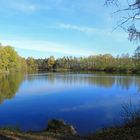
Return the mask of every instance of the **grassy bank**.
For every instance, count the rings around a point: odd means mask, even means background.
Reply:
[[[117,127],[107,128],[100,131],[101,132],[96,132],[95,134],[91,134],[89,137],[88,135],[88,139],[95,140],[140,140],[140,106],[133,106],[131,102],[131,100],[129,104],[126,104],[122,106],[124,111],[124,125],[120,126],[121,127]]]
[[[56,133],[46,132],[29,132],[25,133],[20,131],[12,130],[0,129],[0,140],[3,138],[3,140],[82,140],[86,139],[84,137],[69,135]]]
[[[108,128],[104,129],[93,134],[91,134],[87,136],[83,136],[67,134],[54,132],[46,132],[48,131],[40,132],[26,132],[26,133],[19,131],[21,130],[7,129],[0,129],[0,140],[140,140],[140,118],[137,118],[133,123],[132,121],[129,125],[128,123],[120,127],[116,127]]]
[[[1,129],[0,132],[0,140],[139,140],[140,138],[140,127],[135,127],[129,128],[121,127],[119,128],[109,128],[96,133],[89,136],[84,136],[86,137],[80,136],[76,136],[60,134],[47,132],[41,132],[35,133],[31,132],[25,133],[18,131],[9,130],[5,130]]]
[[[140,127],[127,128],[123,127],[117,128],[113,127],[115,128],[110,128],[103,130],[100,132],[98,132],[95,134],[88,136],[88,139],[95,140],[140,140]]]

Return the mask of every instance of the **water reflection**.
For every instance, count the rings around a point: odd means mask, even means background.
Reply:
[[[0,75],[0,103],[1,103],[6,99],[12,99],[15,95],[18,90],[20,85],[22,82],[24,78],[23,74],[19,73],[16,73],[16,74]]]
[[[50,73],[32,74],[26,75],[26,76],[20,73],[15,73],[17,74],[4,75],[0,75],[0,103],[1,103],[6,99],[10,99],[14,97],[20,86],[24,79],[25,80],[29,83],[28,84],[33,82],[36,81],[40,84],[39,82],[43,81],[45,82],[46,80],[46,89],[49,85],[50,88],[49,89],[50,91],[51,86],[56,85],[65,85],[70,86],[83,85],[93,85],[97,87],[104,88],[110,88],[114,86],[115,86],[122,89],[129,90],[129,88],[133,86],[136,90],[137,88],[137,92],[140,92],[140,77],[138,76],[115,76],[107,74],[99,74],[101,73],[95,74],[82,74],[64,73]],[[31,88],[35,89],[34,87],[28,86]],[[41,89],[41,84],[40,87]]]
[[[128,103],[130,100],[130,96],[132,99],[132,103],[137,104],[139,100],[139,94],[137,94],[140,90],[140,77],[138,76],[115,75],[105,74],[97,73],[99,74],[89,74],[67,73],[44,73],[40,74],[32,74],[26,75],[26,77],[21,74],[16,74],[1,76],[0,79],[0,118],[0,126],[13,125],[19,125],[22,130],[34,130],[36,131],[46,129],[47,121],[53,118],[63,119],[67,122],[73,124],[77,129],[79,133],[87,133],[95,131],[105,126],[109,126],[117,122],[122,122],[122,107],[121,109],[122,103]]]
[[[85,84],[92,85],[100,87],[109,88],[115,85],[119,88],[126,89],[128,90],[132,85],[136,87],[138,92],[140,91],[140,77],[138,76],[122,76],[124,75],[119,76],[115,76],[107,74],[99,74],[101,73],[95,74],[77,74],[67,73],[63,74],[59,73],[49,73],[47,74],[39,74],[33,75],[35,74],[29,75],[28,74],[28,79],[29,81],[38,80],[44,80],[49,81],[49,82],[54,84],[58,82],[61,83],[69,85],[81,84]]]

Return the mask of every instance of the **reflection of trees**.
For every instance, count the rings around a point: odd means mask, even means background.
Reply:
[[[123,75],[100,73],[90,74],[92,73],[87,74],[83,73],[49,73],[45,74],[46,73],[42,74],[38,74],[28,75],[28,81],[39,80],[45,80],[53,84],[54,83],[59,83],[73,85],[78,84],[82,84],[86,85],[87,84],[96,85],[96,86],[108,88],[113,86],[114,85],[123,89],[129,90],[128,89],[132,86],[134,86],[139,89],[138,90],[140,93],[140,77],[138,76]]]
[[[123,75],[110,74],[100,73],[90,74],[92,73],[87,74],[83,73],[49,73],[45,74],[45,73],[43,74],[36,74],[28,75],[28,81],[39,80],[44,80],[48,81],[53,84],[54,83],[60,83],[73,85],[78,84],[90,84],[95,85],[101,87],[107,87],[105,88],[112,87],[114,85],[123,89],[129,89],[132,85],[137,87],[140,92],[140,77],[135,76]]]
[[[137,88],[138,86],[138,92],[140,92],[140,78],[138,77],[139,78],[135,78],[135,82],[134,83]]]
[[[91,84],[92,84],[102,87],[111,87],[115,82],[115,78],[111,77],[97,76],[89,78],[90,85]]]
[[[38,73],[36,74],[31,74],[27,75],[27,78],[29,82],[31,82],[35,80],[39,80],[37,81],[41,80],[40,81],[44,80],[48,81],[47,80],[52,83],[56,82],[55,81],[56,76],[55,73],[39,73],[41,74]]]
[[[99,86],[107,87],[111,87],[115,82],[115,78],[112,77],[102,76],[91,75],[89,74],[90,75],[86,74],[87,75],[79,74],[66,74],[62,75],[57,75],[57,80],[61,81],[67,84],[73,84],[77,83],[82,84],[91,84]]]
[[[51,73],[49,74],[48,75],[48,80],[52,83],[56,82],[55,81],[55,74]]]
[[[125,77],[121,76],[118,76],[116,79],[116,83],[118,87],[120,87],[124,89],[129,89],[129,88],[134,82],[134,78],[130,76],[123,76]]]
[[[135,76],[124,76],[116,75],[118,76],[106,74],[71,74],[65,73],[67,74],[56,74],[49,76],[48,75],[48,80],[53,81],[62,82],[62,83],[74,85],[75,84],[91,84],[102,87],[110,87],[114,85],[116,85],[116,86],[124,89],[128,89],[131,87],[129,86],[135,85],[139,90],[140,88],[140,80],[139,76],[137,79]]]
[[[19,87],[24,78],[24,76],[22,74],[18,73],[14,74],[4,75],[0,75],[0,103],[2,103],[5,99],[9,99],[13,98]]]

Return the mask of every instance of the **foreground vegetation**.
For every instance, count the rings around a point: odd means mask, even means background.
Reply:
[[[5,140],[139,140],[140,138],[140,107],[137,107],[133,106],[130,102],[130,104],[123,106],[125,121],[124,125],[110,128],[105,128],[93,134],[82,136],[78,135],[76,131],[72,125],[68,124],[61,120],[50,120],[48,123],[48,128],[43,131],[39,132],[23,132],[16,128],[11,127],[3,128],[0,129],[0,139]]]
[[[35,59],[31,57],[27,58],[27,59],[20,57],[14,49],[10,46],[4,46],[0,45],[0,73],[6,73],[12,71],[27,71],[31,72],[38,71],[46,71],[44,72],[51,71],[97,71],[116,72],[122,72],[135,73],[139,73],[140,71],[140,47],[137,48],[133,56],[129,56],[129,54],[123,54],[120,56],[114,57],[110,54],[106,54],[93,56],[85,57],[65,57],[56,59],[52,56],[48,58],[42,59]]]
[[[68,124],[61,120],[56,120],[56,119],[48,121],[48,128],[43,131],[39,132],[23,132],[16,128],[11,127],[3,128],[0,129],[0,139],[7,140],[139,140],[140,138],[140,107],[136,107],[131,104],[131,101],[130,104],[127,104],[123,106],[124,114],[124,118],[125,122],[123,126],[118,126],[110,128],[105,128],[93,134],[82,136],[78,135],[75,129],[72,125]]]
[[[41,132],[32,132],[24,133],[20,131],[16,130],[4,129],[0,129],[0,139],[7,140],[139,140],[140,138],[140,125],[126,126],[125,125],[121,127],[107,128],[105,129],[90,135],[85,136],[73,135],[60,133],[48,132],[47,131]],[[139,124],[139,120],[138,122],[135,122],[135,124]]]

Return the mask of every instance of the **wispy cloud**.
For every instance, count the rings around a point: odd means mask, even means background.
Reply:
[[[18,11],[19,13],[19,11],[28,13],[29,12],[33,12],[39,10],[39,8],[40,8],[38,4],[32,1],[20,0],[11,0],[13,1],[9,0],[4,0],[0,1],[0,3],[3,9],[7,8],[6,9],[6,11],[9,11],[9,9],[11,13],[12,12]]]
[[[16,9],[21,10],[19,11],[32,12],[38,10],[39,8],[37,5],[33,4],[27,4],[29,5],[25,4],[18,4],[14,6]],[[17,7],[15,7],[15,6],[16,6]]]
[[[49,41],[41,41],[29,40],[31,41],[27,40],[1,40],[2,44],[7,45],[9,44],[14,47],[19,49],[30,50],[42,52],[55,53],[66,55],[70,55],[75,56],[73,55],[80,56],[87,56],[91,54],[91,51],[86,50],[82,49],[79,52],[79,49],[76,49],[76,47],[68,45],[62,44],[57,43]]]
[[[93,33],[97,32],[97,29],[95,28],[85,27],[74,25],[61,23],[60,25],[59,23],[59,26],[60,28],[73,30],[80,31],[80,32],[93,34]]]
[[[116,31],[112,32],[113,29],[109,28],[111,29],[101,29],[92,27],[84,26],[80,26],[71,24],[59,23],[61,24],[57,24],[59,25],[54,28],[56,28],[70,30],[72,30],[84,33],[84,34],[97,36],[104,37],[110,37],[115,39],[119,39],[120,40],[125,39],[127,38],[127,34],[123,31]]]

